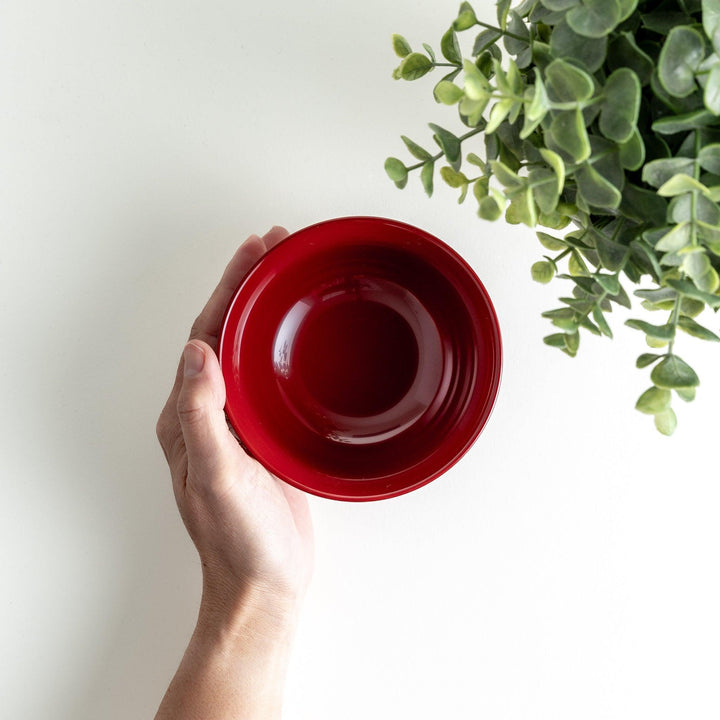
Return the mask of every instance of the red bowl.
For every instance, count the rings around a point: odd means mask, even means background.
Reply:
[[[472,445],[488,419],[496,397],[501,373],[501,339],[497,318],[487,291],[467,263],[445,243],[417,228],[390,219],[351,217],[321,222],[290,235],[260,259],[245,278],[226,311],[219,344],[219,357],[227,388],[226,411],[230,422],[247,451],[279,478],[309,493],[338,500],[375,500],[400,495],[430,482],[451,467]]]

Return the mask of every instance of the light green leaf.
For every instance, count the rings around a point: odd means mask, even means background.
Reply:
[[[689,175],[680,173],[676,175],[663,184],[657,191],[658,195],[665,197],[673,197],[690,192],[697,191],[701,192],[705,195],[710,195],[709,191],[707,187]]]
[[[702,0],[702,20],[705,33],[712,42],[716,52],[720,52],[720,0]]]
[[[567,22],[574,31],[580,35],[592,38],[597,38],[606,36],[615,28],[622,18],[622,10],[618,0],[583,0],[582,4],[570,9],[566,16]]]
[[[600,131],[607,138],[620,144],[628,142],[636,131],[641,99],[641,84],[633,71],[627,68],[620,68],[611,74],[607,80],[603,91],[604,101],[601,107],[599,122]]]
[[[491,92],[491,88],[487,79],[480,71],[474,63],[469,60],[465,60],[463,66],[465,74],[464,79],[464,89],[466,96],[472,100],[483,101],[489,99]]]
[[[658,62],[658,71],[660,82],[667,92],[676,97],[685,97],[689,95],[696,89],[695,74],[705,55],[705,48],[702,35],[691,27],[682,25],[672,28],[661,50]]]
[[[657,387],[670,389],[694,387],[699,385],[699,379],[694,370],[677,355],[668,355],[659,363],[654,367],[651,376],[651,380]]]
[[[698,289],[713,295],[720,285],[720,280],[707,255],[707,253],[702,251],[690,253],[684,256],[681,267],[687,276],[691,278]]]
[[[527,138],[543,120],[550,108],[550,102],[539,69],[535,67],[535,86],[531,89],[532,95],[532,99],[525,107],[525,119],[523,128],[520,134],[521,139]]]
[[[593,318],[601,332],[607,337],[612,339],[613,335],[612,331],[600,307],[594,305],[592,311]]]
[[[529,185],[532,189],[534,198],[540,211],[544,213],[550,213],[554,211],[557,206],[559,198],[559,192],[557,188],[557,178],[552,170],[539,168],[532,170],[529,174],[528,179]]]
[[[635,408],[643,413],[654,415],[662,412],[669,408],[671,401],[671,394],[670,390],[653,386],[644,392],[637,401]]]
[[[385,171],[392,181],[396,183],[406,181],[408,176],[408,171],[404,164],[398,158],[390,157],[385,160]]]
[[[688,388],[675,388],[674,391],[680,398],[686,402],[691,402],[695,399],[696,395],[696,387],[690,387]]]
[[[495,221],[501,217],[504,209],[504,202],[499,202],[498,198],[491,191],[491,194],[481,199],[479,203],[478,214],[483,220]]]
[[[717,117],[710,111],[706,109],[701,109],[678,115],[672,115],[658,119],[652,124],[651,128],[653,131],[662,135],[671,135],[696,129],[708,126],[717,122]]]
[[[553,279],[555,272],[553,265],[547,261],[539,261],[534,263],[531,269],[531,273],[533,280],[542,284],[547,284]]]
[[[475,13],[471,5],[467,2],[463,2],[460,7],[458,16],[453,25],[454,29],[458,31],[463,31],[468,29],[474,25],[477,21]]]
[[[540,148],[540,154],[549,166],[551,167],[555,174],[557,183],[557,192],[561,193],[564,187],[565,181],[565,165],[561,157],[553,151],[546,148]]]
[[[518,188],[523,186],[524,182],[522,178],[521,178],[503,163],[500,161],[491,161],[489,164],[493,174],[505,188]]]
[[[665,158],[651,161],[644,166],[642,174],[643,181],[655,187],[659,187],[678,174],[692,175],[695,161],[691,158],[675,157],[673,158]]]
[[[542,245],[547,249],[554,252],[565,250],[567,246],[563,241],[548,234],[540,231],[536,232],[536,234]]]
[[[685,296],[702,302],[714,309],[720,308],[720,296],[715,295],[699,290],[693,283],[686,280],[676,280],[668,277],[666,284]]]
[[[716,63],[711,69],[705,81],[704,94],[704,101],[705,107],[716,115],[720,115],[720,63]],[[718,31],[718,38],[720,41],[720,31]]]
[[[677,418],[672,408],[668,407],[665,411],[655,415],[654,422],[656,428],[662,435],[670,436],[675,432],[677,425]]]
[[[635,171],[640,169],[644,165],[646,154],[645,144],[641,134],[637,128],[635,128],[629,140],[621,144],[619,150],[619,156],[622,167],[628,170]]]
[[[399,67],[399,74],[402,79],[410,81],[417,79],[423,76],[433,69],[433,64],[427,56],[419,53],[410,53],[403,61]]]
[[[434,87],[434,96],[437,102],[447,105],[455,105],[464,95],[463,90],[453,83],[448,81],[442,80]]]
[[[422,168],[420,177],[424,189],[429,198],[432,196],[434,188],[433,186],[434,172],[434,162],[426,162]]]
[[[682,222],[676,225],[659,240],[655,246],[656,250],[661,252],[676,253],[683,248],[690,244],[692,224],[689,222]]]
[[[449,167],[441,167],[440,173],[443,180],[452,188],[459,188],[468,184],[468,178],[462,173],[456,171]]]
[[[511,2],[513,0],[497,0],[497,14],[498,24],[501,30],[505,31],[507,27],[507,19],[510,8]]]
[[[571,102],[582,102],[591,98],[594,91],[594,84],[591,76],[579,68],[561,59],[556,59],[547,66],[545,73],[548,96],[552,102],[562,103]]]
[[[392,42],[393,48],[397,56],[401,58],[404,58],[412,52],[411,47],[405,38],[401,35],[397,34],[392,34]]]
[[[590,157],[591,148],[582,112],[578,110],[559,112],[553,120],[548,131],[555,146],[566,153],[578,164]]]
[[[712,143],[706,145],[701,148],[697,158],[700,165],[703,169],[713,174],[720,175],[720,143]]]

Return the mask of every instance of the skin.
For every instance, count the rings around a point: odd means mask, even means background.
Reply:
[[[262,237],[253,235],[238,249],[205,307],[196,320],[181,358],[172,390],[157,423],[157,435],[169,465],[175,498],[183,521],[199,555],[202,568],[202,596],[196,627],[177,671],[161,703],[155,719],[191,720],[266,720],[280,718],[285,676],[300,607],[312,574],[314,552],[312,525],[306,495],[273,476],[245,453],[228,426],[224,412],[225,387],[216,352],[223,313],[236,289],[255,261],[289,234],[284,228],[275,227]]]

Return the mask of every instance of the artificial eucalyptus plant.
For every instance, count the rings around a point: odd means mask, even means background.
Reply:
[[[638,398],[636,409],[653,416],[658,431],[670,435],[676,426],[671,393],[690,402],[700,381],[692,367],[675,352],[678,330],[701,339],[718,342],[720,337],[695,320],[707,307],[717,312],[720,302],[720,0],[525,0],[513,8],[510,0],[497,1],[497,24],[482,22],[467,1],[440,42],[441,59],[427,43],[416,53],[401,35],[393,36],[393,48],[402,61],[393,73],[396,79],[415,80],[440,67],[447,73],[433,88],[436,102],[456,106],[466,131],[459,134],[430,123],[439,152],[431,152],[403,135],[408,152],[418,161],[408,166],[398,158],[387,158],[385,171],[400,189],[406,186],[409,173],[417,171],[427,195],[432,195],[436,164],[444,182],[459,190],[462,203],[471,189],[481,218],[537,227],[537,237],[548,254],[532,266],[532,278],[545,284],[556,277],[570,282],[572,290],[559,307],[543,313],[557,330],[543,340],[573,357],[578,351],[581,331],[613,337],[607,317],[614,303],[631,308],[626,282],[643,287],[633,292],[660,320],[629,319],[625,324],[643,333],[652,352],[641,353],[636,367],[650,369],[651,386]],[[476,32],[471,52],[463,55],[457,33]]]

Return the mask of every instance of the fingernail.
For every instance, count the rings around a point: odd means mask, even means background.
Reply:
[[[184,377],[190,377],[195,376],[201,372],[204,366],[205,358],[203,350],[193,343],[188,343],[185,347],[183,352],[184,366]]]

